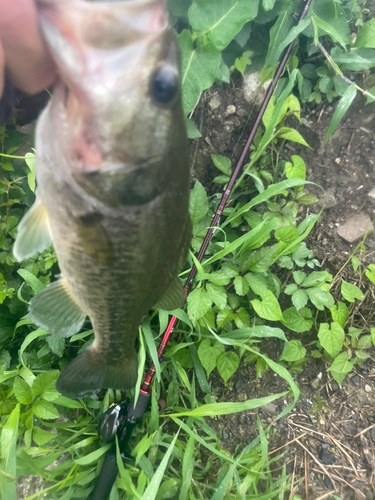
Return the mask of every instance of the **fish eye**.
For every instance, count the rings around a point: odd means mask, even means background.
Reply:
[[[151,93],[154,99],[158,102],[163,104],[167,104],[172,100],[176,93],[178,88],[178,78],[177,74],[171,67],[167,66],[160,66],[153,74],[151,80]]]

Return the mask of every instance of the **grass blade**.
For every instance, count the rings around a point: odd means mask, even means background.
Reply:
[[[155,500],[161,482],[169,460],[176,442],[179,432],[179,430],[173,440],[169,446],[166,453],[163,458],[146,490],[142,496],[140,500]]]

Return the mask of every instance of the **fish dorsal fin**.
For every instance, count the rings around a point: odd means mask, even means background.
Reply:
[[[51,243],[51,238],[50,234],[47,209],[37,197],[35,202],[26,214],[22,219],[18,226],[18,231],[15,243],[13,249],[13,254],[18,261],[21,261],[45,250]]]
[[[184,291],[181,282],[177,276],[172,280],[172,282],[167,290],[161,298],[155,305],[155,307],[169,311],[176,309],[180,307],[183,301],[184,295]]]
[[[86,314],[80,307],[70,289],[64,277],[48,285],[31,299],[29,313],[31,320],[37,325],[55,335],[61,337],[69,337],[79,332],[82,327],[85,320]]]

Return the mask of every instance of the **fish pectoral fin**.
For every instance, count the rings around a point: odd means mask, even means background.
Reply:
[[[126,358],[119,357],[114,360],[111,356],[98,350],[92,346],[79,354],[68,366],[61,374],[58,379],[56,385],[57,390],[65,396],[74,399],[85,397],[93,394],[102,388],[110,388],[124,390],[129,390],[137,383],[138,365],[137,354],[134,348]]]
[[[173,279],[171,284],[163,296],[159,300],[155,305],[156,308],[163,309],[169,311],[176,309],[180,307],[183,301],[184,297],[184,291],[180,280],[177,276]]]
[[[50,234],[47,210],[41,201],[37,197],[33,205],[22,219],[18,226],[18,232],[13,249],[13,253],[17,261],[21,261],[45,250],[51,243],[51,238]]]
[[[109,266],[114,264],[116,260],[115,250],[112,242],[106,230],[102,224],[100,214],[94,214],[89,214],[77,221],[78,231],[81,246],[83,250],[93,261],[96,265]]]
[[[31,319],[35,324],[53,334],[60,337],[69,337],[79,332],[82,327],[86,317],[86,313],[81,309],[70,289],[64,277],[48,285],[31,299],[29,311],[29,315]]]

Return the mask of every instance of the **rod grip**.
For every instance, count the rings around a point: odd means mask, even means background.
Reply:
[[[88,500],[106,500],[109,496],[114,483],[117,477],[118,473],[118,468],[116,460],[116,456],[115,447],[113,447],[108,453],[106,457],[101,470],[100,475],[93,491],[89,496]]]

